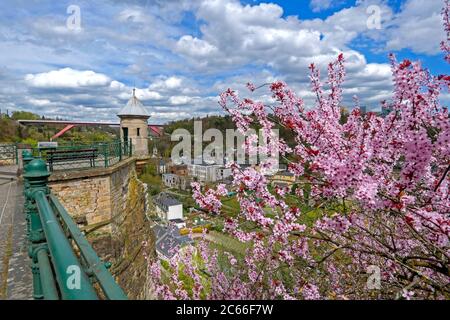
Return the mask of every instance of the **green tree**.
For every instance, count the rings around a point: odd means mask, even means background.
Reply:
[[[16,120],[39,120],[40,118],[40,116],[30,112],[24,111],[14,111],[12,114],[11,119]]]

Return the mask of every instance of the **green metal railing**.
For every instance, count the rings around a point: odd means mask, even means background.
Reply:
[[[25,212],[27,220],[27,231],[29,242],[29,255],[32,260],[34,299],[63,300],[95,300],[104,298],[118,300],[128,299],[125,294],[108,270],[111,264],[102,262],[94,250],[60,202],[49,190],[47,184],[50,173],[47,169],[46,164],[42,159],[33,159],[31,152],[24,151],[22,155],[24,166],[24,176]]]
[[[17,144],[13,143],[0,143],[0,164],[6,163],[9,164],[18,164],[18,151]]]
[[[55,148],[32,148],[31,150],[33,157],[43,159],[47,164],[50,171],[74,169],[87,169],[95,167],[108,167],[117,163],[123,159],[132,156],[132,146],[131,139],[128,141],[117,140],[110,142],[97,142],[81,144],[77,144],[61,145]]]

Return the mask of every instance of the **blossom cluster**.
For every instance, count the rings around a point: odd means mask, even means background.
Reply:
[[[450,277],[450,126],[449,109],[441,104],[442,91],[450,89],[450,75],[433,76],[417,62],[406,60],[398,62],[394,54],[390,56],[394,88],[392,100],[382,102],[382,107],[391,112],[386,115],[371,112],[363,113],[356,100],[355,107],[344,120],[342,107],[345,57],[341,54],[328,66],[327,81],[322,81],[320,67],[310,64],[311,89],[317,100],[311,109],[281,80],[268,85],[270,94],[277,104],[268,106],[239,95],[230,89],[221,94],[219,104],[231,116],[239,130],[245,133],[255,124],[268,132],[278,123],[294,135],[295,145],[289,145],[282,139],[269,139],[267,151],[279,151],[296,180],[295,188],[273,187],[261,168],[232,165],[233,177],[232,187],[240,206],[238,217],[225,218],[224,231],[249,245],[245,257],[239,260],[228,253],[229,267],[225,271],[217,265],[217,252],[211,253],[205,242],[201,246],[204,256],[203,263],[208,270],[209,296],[214,298],[285,299],[353,298],[372,297],[374,293],[367,289],[365,273],[370,266],[380,267],[383,286],[378,297],[429,298],[448,298]],[[216,214],[221,214],[221,197],[229,192],[223,185],[201,192],[199,184],[193,184],[194,198],[201,207]],[[449,0],[445,0],[443,15],[447,39],[441,44],[446,60],[450,62]],[[189,268],[185,271],[195,280],[195,272]],[[259,88],[250,83],[246,86],[252,92]],[[307,216],[316,213],[314,222],[308,222]],[[186,293],[178,292],[176,298],[186,298]],[[206,280],[197,278],[199,289]],[[199,298],[198,290],[188,297]],[[181,286],[174,275],[173,283]],[[193,263],[186,260],[181,264]]]

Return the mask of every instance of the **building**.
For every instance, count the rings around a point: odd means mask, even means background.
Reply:
[[[158,149],[155,147],[153,147],[152,158],[157,158],[158,156]]]
[[[381,108],[381,117],[385,118],[387,116],[393,111],[393,107],[388,105],[383,105]]]
[[[160,159],[158,166],[158,174],[163,174],[167,172],[167,166],[166,162],[162,159]]]
[[[162,174],[162,181],[165,186],[169,188],[178,188],[179,184],[179,177],[175,174],[169,173],[166,173]]]
[[[135,94],[135,89],[133,89],[133,95],[125,106],[120,111],[117,115],[120,119],[120,139],[126,143],[131,140],[133,155],[142,156],[148,156],[148,125],[147,121],[150,116],[141,102],[137,98]]]
[[[279,163],[269,168],[262,169],[265,171],[262,171],[267,178],[272,179],[272,177],[278,173],[287,171],[287,165],[282,163]],[[261,170],[260,164],[255,166],[252,166],[257,170]]]
[[[165,186],[169,188],[172,188],[182,190],[187,190],[191,189],[191,186],[192,178],[188,176],[180,175],[169,173],[164,173],[166,174],[162,174],[162,180]]]
[[[172,222],[170,220],[183,219],[183,206],[181,202],[167,194],[163,192],[154,197],[154,201],[156,208],[157,213],[160,218],[168,222]]]
[[[190,190],[191,190],[191,188],[192,178],[188,176],[178,176],[179,178],[179,184],[178,189],[185,191]]]
[[[221,181],[226,179],[232,176],[232,172],[231,168],[227,168],[222,166],[223,167],[216,168],[216,176],[217,180]]]
[[[296,179],[294,174],[288,171],[282,171],[280,172],[279,172],[270,177],[271,182],[275,185],[286,186],[291,186],[295,183]]]
[[[368,114],[367,113],[367,106],[360,106],[360,111],[362,115]]]
[[[177,164],[172,164],[168,166],[168,172],[180,176],[185,176],[188,174],[188,170],[187,165]]]
[[[187,165],[188,174],[195,179],[200,182],[215,182],[223,180],[232,175],[231,169],[227,168],[220,164],[209,164],[204,162],[200,164],[191,163]]]
[[[174,225],[165,226],[157,224],[153,227],[153,231],[156,239],[155,246],[158,257],[166,260],[172,258],[175,254],[181,250],[187,245],[188,245],[194,242],[190,237],[185,235],[181,235],[178,227]]]
[[[208,164],[204,163],[198,164],[192,163],[187,165],[188,171],[189,176],[190,176],[201,182],[211,182],[216,180],[215,177],[215,172],[216,168],[220,167],[220,165]]]

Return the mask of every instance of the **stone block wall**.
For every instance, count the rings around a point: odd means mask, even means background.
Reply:
[[[132,140],[133,150],[133,155],[140,156],[149,156],[148,147],[148,130],[147,117],[140,117],[130,116],[132,117],[125,116],[121,116],[121,140],[125,139],[124,138],[123,133],[123,128],[128,128],[128,138]],[[136,134],[139,128],[139,136]]]
[[[50,188],[77,223],[85,225],[91,225],[111,220],[111,188],[109,176],[98,176],[100,177],[78,178],[72,180],[68,180],[51,182]]]
[[[141,299],[152,298],[147,289],[151,280],[147,276],[147,263],[146,256],[152,259],[156,257],[154,245],[154,239],[150,221],[146,217],[146,192],[144,184],[138,180],[136,172],[136,161],[133,157],[123,161],[113,167],[73,172],[57,173],[51,175],[49,184],[50,188],[77,223],[90,227],[100,223],[100,228],[86,235],[98,254],[103,260],[112,262],[111,271],[130,299]]]
[[[151,280],[148,276],[147,262],[146,257],[153,259],[156,257],[154,244],[155,242],[150,222],[147,218],[145,212],[145,188],[135,175],[130,177],[126,194],[126,204],[121,214],[114,217],[112,225],[113,229],[112,234],[112,242],[114,249],[114,266],[111,271],[117,278],[121,286],[127,293],[130,299],[142,299],[151,298],[147,289]]]
[[[127,200],[129,192],[129,186],[131,179],[134,179],[136,175],[135,169],[135,165],[131,166],[125,166],[112,173],[110,177],[110,183],[111,211],[112,217],[120,216],[127,208]]]

